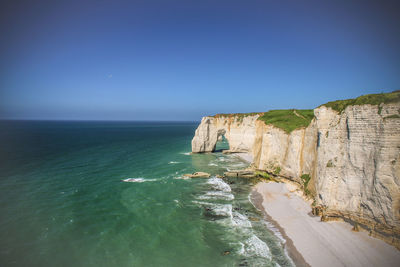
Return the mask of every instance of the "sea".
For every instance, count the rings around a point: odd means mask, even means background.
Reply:
[[[253,206],[250,196],[252,187],[257,181],[253,179],[229,178],[218,178],[224,171],[245,168],[250,164],[233,154],[222,154],[220,150],[230,148],[225,139],[219,142],[215,153],[201,154],[191,154],[191,141],[199,122],[110,122],[88,121],[0,121],[0,266],[191,266],[294,266],[285,249],[285,240],[277,229]],[[211,174],[210,178],[187,179],[182,175],[202,170]]]

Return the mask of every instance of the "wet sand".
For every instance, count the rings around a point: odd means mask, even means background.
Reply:
[[[235,155],[236,155],[240,158],[249,163],[252,163],[253,161],[253,156],[251,154],[247,153],[235,153]]]

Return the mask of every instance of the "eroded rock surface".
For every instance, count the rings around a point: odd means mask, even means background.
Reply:
[[[197,129],[194,137],[192,141],[192,152],[196,153],[205,152],[210,152],[214,151],[218,138],[224,136],[228,140],[230,148],[228,152],[245,152],[250,151],[254,143],[256,130],[255,123],[259,115],[249,116],[241,118],[231,117],[204,117]]]

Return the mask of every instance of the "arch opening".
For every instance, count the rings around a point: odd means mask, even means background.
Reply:
[[[221,152],[225,150],[229,150],[230,148],[228,139],[225,136],[226,131],[224,130],[219,130],[217,136],[217,141],[214,147],[213,152]]]

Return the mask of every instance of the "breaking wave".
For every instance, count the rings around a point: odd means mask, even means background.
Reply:
[[[224,192],[230,192],[232,191],[230,186],[226,183],[220,178],[215,177],[211,177],[207,182],[207,183],[212,185],[215,189],[220,190]]]
[[[157,181],[157,179],[153,179],[137,178],[129,178],[121,180],[124,182],[140,183],[144,182],[148,182]]]

